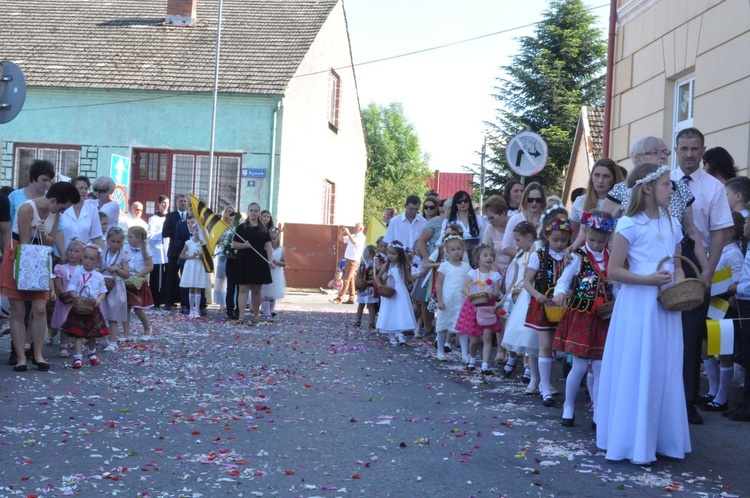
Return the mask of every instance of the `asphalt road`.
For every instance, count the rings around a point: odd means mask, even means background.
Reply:
[[[750,496],[750,474],[746,470],[750,424],[732,422],[718,414],[704,414],[704,426],[691,426],[693,452],[684,461],[661,459],[649,468],[605,460],[595,445],[585,389],[578,394],[576,428],[560,427],[561,407],[545,408],[538,397],[525,395],[520,379],[485,378],[465,371],[453,352],[453,360],[439,365],[429,344],[412,340],[407,347],[392,347],[376,333],[351,327],[355,306],[328,304],[326,296],[292,290],[275,323],[254,328],[232,325],[215,309],[205,319],[191,320],[171,312],[151,312],[154,342],[135,342],[115,353],[101,353],[102,365],[73,370],[70,361],[56,358],[57,345],[46,350],[52,371],[15,373],[6,365],[0,369],[0,496],[85,496],[213,497],[226,496],[340,497],[619,496]],[[562,362],[554,364],[554,385],[563,391]],[[0,352],[9,351],[8,337],[1,340]]]

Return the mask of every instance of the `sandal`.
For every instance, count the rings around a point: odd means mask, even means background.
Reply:
[[[101,363],[95,353],[91,353],[93,354],[87,354],[89,361],[92,366],[96,366],[100,364]]]
[[[69,349],[66,347],[62,347],[61,349],[60,347],[59,355],[57,355],[61,358],[66,358],[70,357]]]
[[[81,369],[82,367],[82,360],[78,358],[76,359],[75,359],[72,365],[72,368],[75,369]]]
[[[360,328],[361,327],[361,323],[362,322],[358,321],[354,323],[354,327],[356,328]]]

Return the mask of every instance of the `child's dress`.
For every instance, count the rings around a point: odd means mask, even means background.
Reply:
[[[72,303],[65,304],[60,300],[58,295],[58,298],[55,303],[54,309],[50,324],[52,328],[60,329],[67,318],[70,310],[72,309]],[[61,287],[66,291],[73,274],[78,267],[78,266],[69,267],[71,266],[68,264],[58,264],[54,269],[54,274],[56,278],[60,278],[61,282]]]
[[[683,458],[691,449],[682,375],[683,363],[683,345],[681,313],[667,311],[657,300],[658,287],[651,285],[623,284],[616,300],[604,351],[598,397],[595,402],[597,409],[597,446],[607,451],[606,458],[612,460],[628,459],[638,462],[650,462],[656,460],[656,453],[675,458]],[[630,271],[639,275],[649,275],[656,271],[659,261],[666,256],[671,256],[683,235],[677,219],[663,216],[653,220],[641,213],[632,217],[621,217],[615,230],[630,242],[627,259]],[[662,266],[662,270],[673,271],[674,263],[672,259]]]
[[[127,296],[128,306],[136,308],[150,308],[154,304],[152,295],[146,279],[143,279],[139,288],[135,289],[130,288],[126,288]],[[130,270],[131,276],[136,274],[144,270],[146,266],[143,249],[129,246],[127,250],[130,257]],[[145,250],[149,251],[147,247]]]
[[[444,275],[442,290],[442,302],[445,306],[445,309],[438,309],[437,314],[436,331],[440,332],[445,331],[452,332],[456,332],[456,326],[465,296],[463,293],[463,288],[467,275],[471,269],[470,265],[463,260],[457,267],[445,260],[439,267],[438,272]]]
[[[487,327],[483,327],[477,324],[476,317],[476,308],[471,302],[469,297],[465,297],[463,304],[460,310],[458,319],[456,325],[456,330],[463,334],[477,336],[482,336],[484,328],[489,328],[494,333],[502,332],[502,323],[499,318],[494,325]],[[485,282],[488,288],[492,289],[495,282],[499,281],[502,277],[497,271],[491,271],[486,274],[481,273],[478,269],[472,269],[467,273],[472,282],[477,280]],[[494,307],[496,303],[493,299],[481,306],[490,306]]]
[[[92,338],[109,335],[109,330],[99,307],[95,307],[90,315],[80,315],[71,309],[65,321],[60,327],[70,335],[75,337]],[[74,272],[68,285],[65,291],[75,291],[79,297],[95,299],[102,293],[106,293],[106,288],[103,275],[96,271],[87,271],[82,266],[78,266]]]
[[[189,259],[185,260],[181,274],[180,287],[185,288],[193,288],[204,289],[208,284],[208,275],[206,271],[201,258]],[[200,255],[202,250],[202,246],[199,242],[195,242],[192,238],[184,242],[187,249],[187,256],[193,256]]]
[[[525,325],[526,316],[531,299],[530,295],[523,286],[524,275],[532,252],[523,252],[515,257],[508,269],[507,275],[517,271],[515,279],[511,278],[512,282],[506,281],[506,285],[510,285],[510,295],[507,302],[510,312],[506,321],[501,346],[508,351],[523,355],[527,354],[537,356],[539,351],[538,333]],[[517,296],[513,304],[513,295]]]
[[[106,268],[113,266],[118,266],[122,269],[124,263],[129,261],[130,257],[127,253],[121,250],[113,254],[108,250],[106,250],[101,263],[100,268],[105,278],[114,278],[114,286],[108,293],[101,305],[101,310],[103,315],[106,320],[114,322],[122,322],[126,321],[128,317],[127,302],[127,293],[125,287],[124,280],[118,275],[112,275]]]
[[[606,269],[609,257],[608,251],[601,253],[592,252],[587,246],[573,254],[570,265],[565,268],[555,287],[555,295],[560,293],[567,294],[572,287],[573,292],[569,299],[568,308],[557,328],[553,344],[553,349],[587,359],[598,360],[602,358],[609,323],[609,319],[602,319],[597,315],[596,306],[613,299],[611,286],[606,280]]]
[[[357,271],[357,277],[361,278],[367,282],[367,287],[363,290],[357,290],[357,303],[372,304],[378,302],[378,298],[374,294],[374,287],[372,283],[368,283],[374,280],[374,261],[367,261],[363,260],[360,265]]]
[[[534,289],[546,295],[549,290],[553,289],[562,272],[565,265],[565,254],[555,252],[547,247],[536,250],[529,259],[528,268],[537,271],[536,275],[534,279]],[[526,316],[525,325],[530,328],[541,331],[555,331],[557,324],[551,322],[547,319],[544,306],[535,299],[530,299]],[[550,292],[549,299],[553,297]]]
[[[272,283],[262,285],[261,292],[263,299],[268,300],[277,300],[285,298],[286,285],[284,273],[284,267],[280,266],[275,266],[271,271]],[[281,260],[284,254],[283,246],[273,249],[273,259],[277,261]]]
[[[376,328],[383,333],[392,334],[415,329],[417,325],[410,297],[400,268],[391,266],[383,276],[383,280],[395,289],[395,295],[389,298],[380,298],[380,311],[377,319]]]

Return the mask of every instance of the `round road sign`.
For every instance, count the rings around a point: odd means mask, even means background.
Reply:
[[[536,175],[542,171],[546,165],[548,158],[548,148],[546,143],[541,136],[532,132],[522,132],[512,137],[508,143],[506,150],[506,159],[509,167],[516,173],[521,176],[532,176]]]

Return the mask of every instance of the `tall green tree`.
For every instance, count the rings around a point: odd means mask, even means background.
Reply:
[[[385,208],[393,205],[400,211],[408,195],[414,194],[422,197],[428,190],[426,181],[432,176],[428,165],[429,156],[421,150],[419,139],[413,126],[404,115],[402,104],[394,102],[384,107],[372,103],[362,111],[362,117],[368,155],[368,166],[366,175],[364,221],[368,224],[371,213],[380,219]]]
[[[545,170],[534,178],[554,192],[560,190],[569,161],[581,107],[602,105],[604,98],[604,69],[606,57],[606,44],[603,35],[595,26],[596,16],[587,10],[582,0],[550,0],[549,7],[543,14],[543,20],[536,26],[534,36],[519,37],[520,51],[511,58],[511,64],[501,68],[508,77],[499,78],[493,96],[500,104],[495,122],[488,123],[495,138],[489,145],[488,175],[485,184],[491,192],[516,176],[507,165],[505,158],[505,146],[512,135],[527,130],[540,134],[548,144],[549,159]]]

